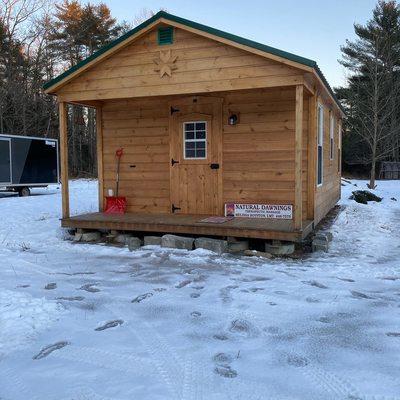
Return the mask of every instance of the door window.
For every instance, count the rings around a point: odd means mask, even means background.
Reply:
[[[207,121],[194,121],[192,122],[184,122],[183,127],[184,141],[183,139],[184,147],[183,145],[184,157],[186,159],[207,159]]]

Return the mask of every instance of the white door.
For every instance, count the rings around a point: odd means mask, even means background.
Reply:
[[[12,177],[11,166],[11,139],[5,138],[0,137],[0,185],[7,185],[11,184]]]

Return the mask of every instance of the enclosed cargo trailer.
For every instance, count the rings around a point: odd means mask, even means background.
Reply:
[[[0,135],[0,189],[8,191],[13,191],[18,192],[20,196],[29,196],[31,187],[43,187],[59,182],[58,142],[56,139],[52,139],[11,135]]]

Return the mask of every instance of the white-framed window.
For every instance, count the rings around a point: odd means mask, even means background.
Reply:
[[[318,186],[322,185],[323,181],[323,147],[324,125],[324,110],[323,106],[319,104],[318,106],[317,121],[318,126],[317,143],[317,184]]]
[[[334,116],[331,110],[330,115],[330,139],[329,148],[330,160],[333,160],[334,158],[334,140],[335,122]]]
[[[338,173],[342,172],[341,171],[341,156],[342,138],[342,125],[340,121],[338,124]]]
[[[183,127],[183,145],[183,153],[184,159],[207,159],[207,121],[192,121],[190,122],[184,122]]]

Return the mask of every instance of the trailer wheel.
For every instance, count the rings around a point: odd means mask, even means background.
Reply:
[[[30,189],[27,187],[23,187],[21,188],[20,188],[18,192],[20,198],[21,197],[26,197],[30,196]]]

